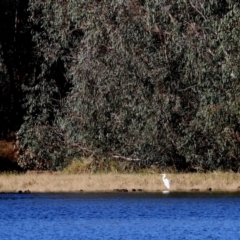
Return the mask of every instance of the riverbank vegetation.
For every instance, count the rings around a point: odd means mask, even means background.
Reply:
[[[73,174],[62,172],[49,172],[31,171],[24,174],[8,173],[4,173],[0,174],[0,193],[13,192],[31,193],[45,192],[43,193],[52,192],[137,192],[162,192],[166,189],[162,181],[162,175],[155,173],[150,173],[146,171],[145,173],[133,173],[129,174],[125,173],[99,173],[93,174],[89,173]],[[240,191],[240,174],[231,172],[215,172],[211,173],[171,173],[167,174],[167,178],[171,180],[171,192],[215,192],[220,191],[231,192]]]
[[[155,167],[160,170],[170,168],[180,172],[205,172],[219,170],[239,172],[240,163],[240,86],[239,82],[240,72],[240,26],[240,4],[232,0],[210,1],[197,0],[185,1],[155,1],[145,0],[111,1],[33,0],[9,0],[0,2],[0,137],[4,140],[14,141],[17,154],[14,159],[23,170],[61,170],[74,160],[94,158],[94,168],[100,164],[105,168],[107,160],[110,169],[114,161],[119,161],[119,165],[131,169]]]

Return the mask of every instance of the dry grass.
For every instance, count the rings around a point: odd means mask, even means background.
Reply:
[[[0,174],[0,192],[13,192],[29,190],[32,192],[77,192],[81,190],[88,192],[92,192],[103,191],[108,192],[117,189],[128,189],[128,191],[132,191],[132,189],[141,189],[144,191],[150,192],[163,191],[165,188],[162,182],[161,175],[157,174],[118,174],[114,173],[104,174],[68,174],[60,172],[56,173],[41,173],[32,172],[24,174]],[[229,172],[215,172],[214,173],[174,174],[167,174],[167,176],[171,181],[171,191],[205,191],[210,188],[214,191],[238,191],[240,186],[240,174]]]
[[[31,171],[24,174],[4,173],[0,174],[0,192],[14,192],[30,190],[32,192],[78,192],[81,190],[88,192],[93,192],[102,191],[106,192],[113,191],[117,189],[126,189],[129,191],[140,189],[143,191],[152,192],[163,191],[165,188],[162,182],[162,176],[160,175],[159,168],[152,166],[146,170],[135,166],[133,169],[132,164],[127,162],[98,160],[97,162],[90,158],[86,159],[73,161],[61,172],[41,172]],[[169,170],[167,176],[171,181],[171,191],[206,191],[211,188],[212,191],[240,191],[240,173],[226,172],[200,173],[176,173],[172,170]],[[0,154],[3,156],[11,156],[14,154],[15,150],[12,144],[4,142],[0,142]]]

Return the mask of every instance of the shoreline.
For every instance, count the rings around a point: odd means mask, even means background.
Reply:
[[[4,173],[0,174],[0,193],[59,193],[98,192],[148,192],[152,193],[162,192],[167,190],[162,181],[162,175],[155,173],[151,174],[147,173],[141,174],[126,174],[114,173],[82,174],[67,174],[60,172],[55,172],[51,173],[47,172],[39,173],[29,172],[31,173],[19,174],[12,174]],[[171,181],[171,187],[170,192],[240,192],[240,173],[224,172],[214,172],[212,173],[171,173],[167,174],[167,178]]]

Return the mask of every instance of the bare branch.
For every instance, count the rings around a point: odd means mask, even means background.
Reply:
[[[117,158],[129,161],[139,161],[141,160],[137,158],[137,159],[127,157],[116,155],[111,156],[114,158]]]
[[[190,0],[189,1],[191,6],[204,18],[205,21],[206,19],[206,17],[196,8]]]

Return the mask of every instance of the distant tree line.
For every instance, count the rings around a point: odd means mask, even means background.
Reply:
[[[23,168],[42,169],[58,169],[64,166],[69,160],[83,156],[90,156],[131,161],[144,166],[156,165],[161,168],[170,167],[180,171],[199,170],[203,171],[219,169],[238,171],[240,166],[240,40],[240,3],[233,0],[208,1],[200,0],[131,0],[127,1],[97,0],[92,1],[82,0],[3,0],[0,4],[0,133],[2,138],[12,132],[16,133],[17,141],[20,151],[18,162]]]

